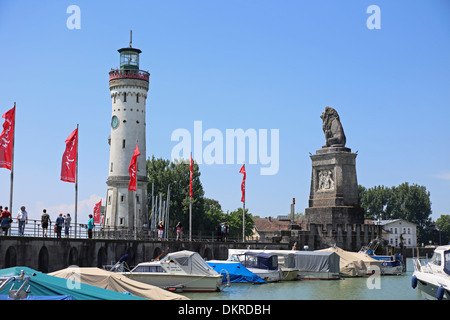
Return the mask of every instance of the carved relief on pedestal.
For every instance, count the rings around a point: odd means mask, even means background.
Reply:
[[[334,174],[332,169],[321,169],[323,170],[318,170],[318,187],[317,191],[329,191],[334,190]]]

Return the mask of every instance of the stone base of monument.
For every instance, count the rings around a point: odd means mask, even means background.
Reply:
[[[364,212],[362,208],[358,207],[351,207],[336,206],[332,207],[325,207],[305,208],[305,214],[306,220],[308,225],[313,224],[321,225],[324,227],[328,225],[336,226],[337,225],[360,224],[364,224]]]
[[[355,162],[357,154],[351,152],[351,149],[341,146],[330,146],[317,150],[315,155],[311,155],[312,163],[312,170],[309,207],[305,209],[305,216],[307,224],[321,224],[325,226],[328,224],[336,225],[337,224],[364,224],[364,213],[359,204],[358,189]]]

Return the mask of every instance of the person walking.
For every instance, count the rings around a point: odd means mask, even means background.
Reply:
[[[71,217],[69,213],[67,213],[67,215],[65,217],[64,222],[65,234],[66,238],[69,238],[70,226],[71,221]]]
[[[49,223],[51,223],[51,220],[49,215],[46,211],[46,209],[43,209],[43,213],[41,216],[41,223],[43,235],[43,237],[47,237],[48,227]]]
[[[88,230],[88,238],[91,239],[92,239],[94,224],[93,215],[91,214],[89,214],[89,218],[87,226]]]
[[[60,213],[55,222],[56,228],[57,238],[61,238],[61,234],[64,223],[64,220],[63,215],[64,214]]]
[[[17,219],[19,226],[19,234],[20,236],[24,236],[24,232],[25,226],[28,221],[28,216],[25,205],[24,207],[23,205],[18,213],[17,218]]]
[[[12,221],[12,217],[10,212],[8,211],[8,207],[5,207],[5,210],[2,210],[0,214],[1,223],[0,221],[0,223],[3,231],[3,235],[7,236],[8,235],[8,231],[10,227]]]

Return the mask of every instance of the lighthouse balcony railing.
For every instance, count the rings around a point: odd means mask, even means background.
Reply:
[[[143,80],[148,82],[149,80],[150,73],[146,71],[141,70],[121,69],[114,69],[116,70],[111,70],[109,73],[109,80],[122,79],[136,79]]]

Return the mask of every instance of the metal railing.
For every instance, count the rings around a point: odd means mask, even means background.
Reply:
[[[19,224],[16,218],[13,218],[13,221],[7,231],[7,236],[13,236],[36,237],[44,237],[44,231],[41,224],[41,220],[28,219],[24,227],[23,232],[23,236],[20,232],[19,228]],[[88,238],[87,224],[77,224],[77,231],[76,238]],[[47,230],[46,237],[53,238],[57,238],[57,234],[54,222],[49,222]],[[69,227],[69,238],[75,238],[75,224],[71,223]],[[61,238],[66,238],[65,232],[65,228],[63,225],[61,232]],[[3,227],[0,227],[0,236],[5,236],[5,233]],[[94,227],[94,233],[101,228],[98,225]]]
[[[97,239],[140,240],[159,241],[157,231],[146,228],[139,228],[136,233],[134,228],[120,227],[105,227],[95,223],[92,238]],[[41,224],[41,220],[28,219],[23,231],[23,236],[19,231],[19,225],[16,217],[14,218],[7,232],[7,236],[18,237],[44,237],[44,231]],[[215,242],[241,242],[241,238],[228,237],[227,239],[221,239],[215,231],[210,233],[192,232],[192,241]],[[69,236],[65,235],[65,228],[63,225],[61,232],[61,238],[88,238],[88,233],[87,224],[77,224],[77,233],[75,237],[75,225],[72,221],[69,228]],[[48,224],[46,238],[57,238],[57,234],[54,221]],[[168,234],[163,235],[162,241],[177,241],[176,229],[172,230],[167,230]],[[189,241],[189,237],[188,232],[183,232],[182,238],[178,240]],[[5,236],[4,231],[0,226],[0,237]]]
[[[116,70],[111,70],[109,73],[109,80],[120,79],[136,79],[143,80],[149,82],[149,78],[150,74],[146,71],[140,70],[133,70],[125,69],[127,70],[118,69]]]

